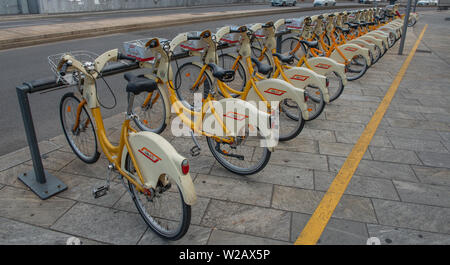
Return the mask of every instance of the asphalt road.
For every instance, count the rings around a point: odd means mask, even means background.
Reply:
[[[214,32],[216,28],[229,24],[242,24],[258,22],[265,22],[282,18],[288,18],[316,14],[316,10],[302,13],[297,12],[277,15],[245,18],[240,19],[199,23],[119,34],[83,39],[52,43],[23,48],[12,49],[0,51],[0,78],[1,82],[0,113],[0,156],[27,146],[26,138],[17,98],[15,87],[25,81],[29,81],[53,75],[46,58],[50,55],[67,51],[86,50],[100,54],[110,49],[121,48],[124,41],[152,37],[160,37],[170,39],[182,32],[210,29]],[[71,87],[66,89],[40,94],[32,94],[29,98],[37,134],[39,141],[63,134],[59,118],[59,101],[63,94],[71,90]],[[120,74],[106,79],[112,87],[118,102],[117,106],[111,110],[102,110],[105,118],[124,111],[126,107],[126,98],[125,87],[126,83]],[[102,81],[99,81],[99,96],[104,105],[110,106],[113,102],[112,98]],[[264,6],[256,5],[251,8],[267,8]],[[206,12],[207,8],[201,11]],[[238,8],[234,6],[230,8]]]
[[[85,13],[81,15],[74,14],[70,14],[66,17],[62,17],[59,15],[55,17],[50,16],[46,17],[26,18],[19,20],[10,20],[2,21],[0,16],[0,29],[19,27],[41,25],[47,25],[55,23],[68,23],[100,20],[104,19],[108,19],[132,17],[148,16],[183,13],[189,13],[194,14],[210,12],[245,10],[262,10],[271,8],[280,9],[285,9],[290,7],[272,7],[267,4],[262,5],[260,4],[255,4],[251,5],[230,5],[224,6],[183,8],[162,8],[142,10],[136,10],[124,12],[112,12],[90,13]],[[312,7],[312,3],[298,3],[296,7]],[[337,3],[337,5],[346,5],[353,4],[358,5],[357,3],[347,2]]]

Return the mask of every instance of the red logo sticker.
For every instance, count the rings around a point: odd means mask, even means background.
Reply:
[[[156,163],[162,159],[160,158],[145,147],[144,147],[138,151],[154,163]]]
[[[231,111],[227,113],[222,116],[226,117],[236,120],[241,121],[249,117],[246,115],[244,115],[234,112]]]
[[[320,63],[316,65],[315,66],[315,67],[324,69],[328,69],[332,66],[331,65],[323,64],[324,63]]]
[[[350,47],[347,47],[343,49],[349,51],[353,52],[357,50],[357,48]]]
[[[364,40],[369,43],[374,43],[370,40],[366,40],[368,39]]]
[[[308,79],[309,77],[310,76],[297,75],[299,74],[292,76],[290,79],[301,81],[304,81]]]
[[[270,88],[265,91],[263,92],[271,94],[278,96],[280,96],[286,93],[286,91],[273,88]]]

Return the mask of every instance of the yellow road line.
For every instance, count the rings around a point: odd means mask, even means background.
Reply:
[[[414,46],[391,85],[385,96],[349,155],[324,196],[313,214],[296,241],[294,245],[312,245],[316,244],[339,202],[350,181],[369,145],[377,129],[399,86],[402,79],[428,26],[428,23],[422,31]]]

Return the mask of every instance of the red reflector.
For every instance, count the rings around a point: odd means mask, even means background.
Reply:
[[[329,81],[330,80],[326,79],[326,87],[330,86],[329,85]]]
[[[306,95],[303,97],[305,98],[305,102],[308,101],[309,97]]]
[[[189,173],[189,163],[187,159],[183,160],[183,161],[181,165],[182,173],[185,175]]]

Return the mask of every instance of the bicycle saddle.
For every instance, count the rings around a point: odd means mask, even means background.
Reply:
[[[356,29],[357,27],[358,29],[359,24],[346,22],[345,24],[352,28]]]
[[[254,58],[251,58],[251,61],[256,65],[257,69],[258,72],[263,75],[267,75],[271,73],[273,69],[272,66],[265,64],[261,63],[261,62]]]
[[[285,55],[277,53],[273,53],[273,56],[277,57],[281,62],[289,64],[293,64],[294,63],[294,59],[295,59],[294,55]]]
[[[157,89],[157,85],[156,81],[147,78],[142,75],[137,76],[131,73],[126,73],[125,75],[124,73],[124,77],[128,82],[128,83],[126,87],[126,92],[132,93],[136,95],[140,94],[142,92],[152,92]]]
[[[211,69],[213,76],[223,82],[230,82],[234,80],[234,78],[235,72],[232,70],[226,70],[215,64],[211,63],[207,65],[211,68]]]
[[[318,46],[318,41],[312,41],[300,40],[300,42],[306,45],[311,48],[317,48]]]
[[[341,28],[343,27],[336,26],[336,30],[337,29],[343,32],[344,33],[349,33],[350,31],[350,29],[346,28]]]

